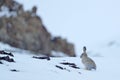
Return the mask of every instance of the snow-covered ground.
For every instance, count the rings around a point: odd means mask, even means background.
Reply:
[[[95,52],[87,52],[89,53],[88,55],[95,61],[97,66],[97,70],[95,71],[96,70],[89,71],[84,69],[84,65],[81,62],[81,60],[78,55],[78,57],[58,57],[52,58],[52,56],[48,62],[48,60],[44,60],[32,58],[33,56],[37,56],[33,54],[29,54],[30,52],[14,48],[9,46],[9,45],[2,43],[0,43],[0,50],[4,50],[9,52],[11,51],[14,55],[14,57],[15,63],[10,63],[2,60],[3,64],[0,64],[0,72],[1,70],[0,76],[1,74],[0,79],[3,80],[57,80],[55,79],[60,80],[119,80],[120,78],[119,73],[120,75],[120,57],[119,50],[120,50],[118,46],[114,45],[110,47],[106,46],[99,48],[100,50],[96,56],[92,54],[97,53]],[[75,69],[67,65],[65,65],[59,64],[62,62],[67,62],[74,63],[81,69]],[[62,70],[56,67],[56,65],[60,66],[66,69],[67,70]],[[18,70],[18,72],[13,72],[9,70],[14,69]],[[2,56],[1,53],[0,56]]]

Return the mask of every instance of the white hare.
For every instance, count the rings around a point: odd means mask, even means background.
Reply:
[[[96,71],[96,65],[94,61],[90,58],[88,57],[86,51],[86,47],[84,45],[83,50],[83,52],[80,57],[81,59],[82,57],[82,62],[87,70],[90,70],[95,69]]]

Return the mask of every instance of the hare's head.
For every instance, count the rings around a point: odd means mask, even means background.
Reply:
[[[86,52],[86,49],[87,51],[86,46],[83,47],[83,52],[87,53]]]
[[[86,46],[83,47],[83,52],[80,57],[80,58],[85,57],[87,57],[86,49],[87,51]]]

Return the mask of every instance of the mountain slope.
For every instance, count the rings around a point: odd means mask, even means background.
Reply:
[[[15,63],[10,63],[2,60],[3,64],[0,64],[1,78],[3,80],[56,80],[57,77],[57,80],[89,80],[87,79],[94,80],[111,80],[116,79],[114,80],[119,80],[120,78],[119,73],[120,75],[119,66],[120,68],[119,59],[120,61],[119,57],[115,57],[109,56],[110,57],[105,56],[101,57],[90,57],[96,62],[97,66],[97,70],[95,72],[94,70],[90,71],[85,70],[83,65],[79,57],[60,57],[52,58],[51,56],[50,60],[42,59],[36,59],[32,57],[35,56],[41,56],[43,55],[39,55],[27,54],[30,52],[24,51],[16,50],[18,51],[12,52],[14,55],[13,59],[15,60]],[[79,69],[73,68],[68,65],[59,64],[63,62],[67,62],[77,64],[75,65],[81,69]],[[16,49],[12,48],[9,46],[1,43],[0,46],[1,46],[0,49],[4,49],[4,51],[6,47],[7,49],[5,50],[10,50],[14,49],[14,50]],[[11,71],[10,71],[11,69],[14,70],[14,69],[18,71],[19,72]],[[0,56],[4,56],[2,55],[0,54]],[[55,67],[58,66],[60,67]],[[62,68],[64,69],[61,69]]]

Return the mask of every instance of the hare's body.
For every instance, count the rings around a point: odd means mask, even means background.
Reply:
[[[87,70],[90,70],[95,69],[96,71],[96,65],[94,61],[90,58],[88,57],[86,51],[86,47],[83,47],[83,52],[80,57],[82,58],[82,62]]]

